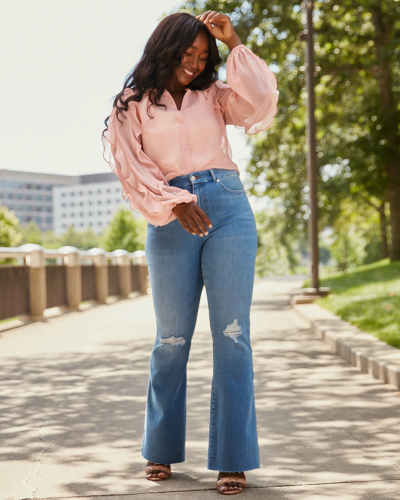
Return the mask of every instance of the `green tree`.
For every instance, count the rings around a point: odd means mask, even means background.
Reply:
[[[61,235],[60,240],[62,246],[71,246],[75,247],[79,249],[86,250],[99,246],[100,242],[100,238],[91,228],[87,228],[87,229],[81,232],[77,231],[73,226],[69,226],[63,234]]]
[[[0,205],[0,247],[14,247],[18,245],[22,239],[22,235],[17,229],[19,221],[14,212],[10,210],[4,205]]]
[[[29,243],[41,245],[43,244],[43,238],[42,231],[34,220],[30,220],[27,225],[21,226],[18,228],[21,233],[23,237],[21,243],[22,244],[27,244]]]
[[[318,167],[320,171],[319,186],[319,202],[321,228],[333,224],[340,215],[343,201],[354,196],[354,189],[363,194],[366,205],[373,196],[378,200],[377,211],[387,200],[390,205],[390,220],[392,239],[392,260],[400,260],[400,130],[399,126],[400,58],[400,6],[396,0],[346,0],[339,2],[332,0],[315,1],[314,19],[315,33],[314,42],[316,65],[315,70]],[[305,48],[297,36],[304,29],[305,13],[302,4],[294,0],[265,0],[239,1],[198,0],[185,2],[181,7],[195,14],[209,9],[229,13],[240,38],[276,71],[280,100],[275,121],[269,130],[248,138],[254,149],[248,168],[252,183],[251,194],[275,197],[284,208],[287,231],[305,233],[305,224],[308,218],[308,188],[306,180],[305,106],[306,100],[304,53]]]
[[[146,229],[147,226],[144,219],[138,219],[133,215],[132,211],[124,207],[120,207],[108,225],[104,230],[102,240],[104,249],[108,251],[113,251],[119,249],[123,249],[132,252],[144,249]]]

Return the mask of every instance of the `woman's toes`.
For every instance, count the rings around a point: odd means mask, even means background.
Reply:
[[[219,491],[224,492],[228,491],[229,488],[225,485],[223,485],[219,487]]]
[[[158,478],[161,479],[165,479],[166,477],[165,473],[164,472],[160,472],[159,474],[158,472]]]

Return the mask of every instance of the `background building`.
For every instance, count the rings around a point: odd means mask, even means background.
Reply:
[[[120,182],[113,172],[101,174],[83,175],[78,177],[76,184],[54,187],[53,192],[54,230],[57,234],[64,232],[68,226],[74,226],[75,229],[81,231],[90,227],[99,234],[109,222],[116,210],[122,205],[129,208],[129,204],[128,200],[123,200],[121,194],[122,190]]]
[[[98,234],[108,224],[114,213],[122,204],[129,208],[129,200],[123,200],[121,195],[122,189],[119,179],[112,172],[74,176],[15,171],[0,169],[0,202],[15,212],[20,221],[21,225],[26,225],[30,220],[34,220],[43,231],[53,230],[60,235],[70,224],[80,231],[90,227]]]
[[[20,220],[21,225],[26,225],[30,220],[34,220],[43,231],[53,229],[53,188],[58,185],[68,185],[76,182],[74,176],[37,173],[0,169],[0,202],[15,212],[16,215]]]

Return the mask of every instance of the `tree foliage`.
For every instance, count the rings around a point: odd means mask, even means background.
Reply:
[[[132,252],[144,249],[146,229],[147,226],[145,220],[136,218],[130,210],[124,207],[120,207],[114,215],[108,226],[105,229],[103,235],[103,246],[106,251],[113,251],[119,249],[123,249]]]
[[[22,235],[17,229],[19,221],[14,212],[10,210],[4,205],[0,205],[0,247],[12,247],[18,245],[22,239]]]
[[[389,202],[392,233],[392,259],[400,259],[400,70],[400,4],[394,0],[321,0],[314,3],[314,33],[317,141],[320,229],[336,225],[348,200],[355,200],[361,213],[374,203],[377,211],[381,209],[382,203]],[[306,234],[309,201],[306,168],[306,104],[305,47],[298,35],[305,27],[305,6],[296,0],[225,0],[199,0],[182,3],[182,8],[194,14],[207,10],[221,11],[230,15],[236,30],[244,43],[269,64],[276,74],[280,98],[274,123],[268,130],[247,138],[252,146],[252,156],[248,166],[251,195],[272,197],[281,205],[287,234]],[[226,47],[220,46],[225,61],[227,56]]]

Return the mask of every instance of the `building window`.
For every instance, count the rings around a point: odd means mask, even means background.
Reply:
[[[42,185],[40,184],[36,184],[36,189],[41,190],[42,189]]]
[[[66,224],[62,224],[64,225],[61,227],[66,228]]]
[[[102,211],[98,211],[98,215],[101,216],[102,215]]]
[[[62,215],[62,218],[65,218],[66,216],[66,215],[64,212]]]
[[[24,186],[25,185],[21,182],[17,182],[17,188],[22,189]]]
[[[40,216],[38,216],[37,218],[36,216],[36,221],[37,223],[41,223],[42,220]]]
[[[27,183],[26,186],[27,189],[32,189],[33,187],[33,185],[29,183]]]
[[[13,198],[13,194],[11,193],[7,193],[7,197],[8,199],[12,199]]]
[[[91,205],[92,205],[92,201],[89,201],[88,204]]]
[[[46,222],[48,223],[52,223],[52,217],[46,217]]]
[[[65,197],[66,195],[65,191],[64,193],[63,191],[61,194],[62,197]]]
[[[102,190],[100,189],[98,189],[97,193],[100,194],[102,193]]]
[[[62,207],[66,207],[66,203],[62,203]]]
[[[84,223],[81,222],[80,225],[82,228],[84,225]]]
[[[41,201],[42,200],[42,196],[40,195],[36,195],[36,199],[37,201]]]
[[[89,212],[88,215],[91,216],[94,214],[91,212]]]
[[[9,188],[13,188],[15,187],[15,183],[11,181],[7,181],[6,183],[6,187]]]
[[[101,220],[100,222],[99,220],[98,225],[101,226],[102,224]]]
[[[111,210],[108,210],[107,213],[109,215],[111,215]]]
[[[72,207],[75,206],[74,202],[71,202],[70,206]]]
[[[84,203],[82,202],[79,203],[80,206],[84,206]]]
[[[98,200],[98,205],[101,205],[102,204],[102,200]]]
[[[52,207],[48,206],[46,208],[47,213],[48,212],[52,212]]]
[[[46,185],[46,190],[51,190],[52,188],[52,186],[50,185]]]
[[[33,207],[29,205],[26,207],[26,208],[28,212],[32,212],[33,211]]]
[[[46,201],[52,201],[52,196],[47,195],[46,197]]]
[[[43,211],[42,210],[42,207],[40,206],[39,206],[35,209],[39,212]]]
[[[17,193],[17,199],[23,199],[23,194],[21,193]]]
[[[91,189],[90,191],[89,189],[88,194],[91,195],[92,193]]]

